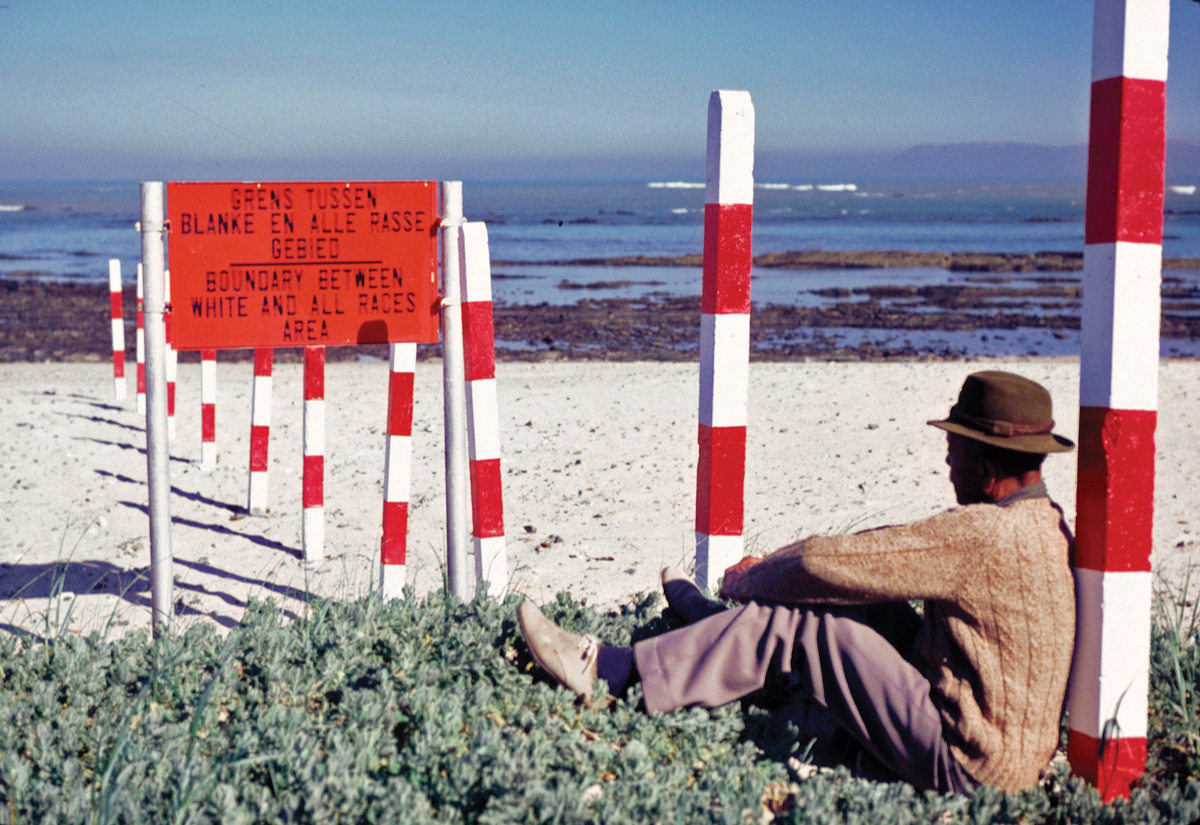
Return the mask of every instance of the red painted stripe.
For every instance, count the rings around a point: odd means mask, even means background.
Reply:
[[[702,303],[701,312],[708,314],[745,314],[750,312],[750,285],[752,258],[752,237],[753,207],[749,204],[706,204],[703,249]]]
[[[122,300],[122,293],[119,291],[112,291],[110,294],[110,304],[111,314],[113,319],[123,319]]]
[[[1105,572],[1149,571],[1153,527],[1156,411],[1111,410],[1106,408],[1080,407],[1075,566]]]
[[[137,392],[140,394],[145,394],[146,389],[145,378],[145,366],[143,362],[139,361],[137,364],[136,374],[137,372]]]
[[[473,536],[480,538],[504,536],[501,472],[500,459],[470,461],[470,477],[472,506]]]
[[[304,353],[304,400],[323,400],[325,393],[325,347],[306,347]]]
[[[215,404],[212,403],[202,404],[202,442],[215,442],[216,411]]]
[[[470,381],[495,378],[494,327],[493,306],[491,301],[465,302],[462,307],[464,351],[465,355],[465,380]]]
[[[254,376],[271,376],[273,363],[273,349],[266,347],[260,347],[255,349],[255,357]]]
[[[173,326],[173,318],[171,313],[169,310],[164,312],[165,343],[169,346],[173,340],[173,334],[172,330]]]
[[[202,361],[216,361],[216,349],[203,349],[201,352]]]
[[[405,436],[412,436],[414,382],[415,374],[408,372],[391,372],[388,418],[388,435]]]
[[[142,306],[142,302],[138,301],[136,313],[136,329],[143,330],[144,328],[144,312]]]
[[[743,530],[746,430],[744,426],[711,428],[701,424],[699,428],[699,461],[697,483],[696,531],[708,535],[741,535]]]
[[[1117,738],[1107,740],[1102,750],[1100,740],[1071,729],[1068,738],[1068,758],[1073,772],[1099,789],[1105,802],[1128,795],[1132,785],[1142,778],[1145,768],[1147,752],[1147,740],[1143,737]]]
[[[176,382],[170,380],[167,384],[167,404],[168,416],[174,416],[176,407]]]
[[[323,506],[323,456],[315,455],[306,455],[303,459],[302,507],[306,508]]]
[[[381,545],[381,562],[386,565],[404,565],[406,560],[407,527],[408,519],[408,502],[384,502],[383,535]]]
[[[266,471],[268,467],[269,426],[259,425],[251,427],[250,472]]]
[[[125,352],[122,350],[113,350],[114,378],[125,378]]]
[[[1116,77],[1092,84],[1085,237],[1085,244],[1124,242],[1162,244],[1165,154],[1165,82]]]

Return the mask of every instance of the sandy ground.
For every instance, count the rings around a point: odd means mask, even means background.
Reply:
[[[594,605],[611,606],[657,586],[661,566],[690,564],[694,509],[698,368],[694,363],[560,362],[498,365],[509,589],[543,602],[564,589]],[[228,628],[239,620],[248,598],[271,599],[289,616],[305,612],[305,592],[345,599],[367,593],[378,575],[388,371],[386,362],[330,363],[327,376],[326,558],[316,567],[301,564],[301,364],[276,364],[271,442],[269,516],[246,517],[251,364],[220,364],[217,410],[218,467],[200,468],[199,365],[180,365],[177,430],[171,466],[176,627],[206,620]],[[126,632],[150,623],[149,556],[144,422],[132,399],[114,401],[110,365],[92,363],[0,364],[0,468],[0,628],[41,637],[48,633]],[[924,423],[947,412],[966,373],[978,368],[1011,368],[1047,385],[1055,397],[1059,431],[1073,436],[1077,430],[1078,361],[1034,360],[1017,362],[776,363],[751,366],[745,543],[761,553],[809,533],[855,530],[930,515],[952,504],[941,434]],[[1200,362],[1166,361],[1161,364],[1155,526],[1155,566],[1176,584],[1200,554],[1200,462],[1196,458],[1200,419]],[[433,361],[417,367],[407,582],[420,594],[441,586],[445,564],[441,364]],[[1073,452],[1047,461],[1047,484],[1073,521],[1076,462]]]

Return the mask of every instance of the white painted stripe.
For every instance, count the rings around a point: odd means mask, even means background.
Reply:
[[[416,345],[412,343],[391,344],[390,353],[390,368],[392,372],[415,372],[416,358]]]
[[[501,457],[501,452],[498,419],[497,385],[495,379],[483,379],[466,383],[467,408],[471,423],[468,428],[469,456],[471,460],[482,460],[497,459]]]
[[[1094,8],[1092,82],[1120,76],[1138,79],[1166,81],[1168,68],[1169,21],[1170,5],[1169,0],[1096,0]]]
[[[178,352],[168,346],[166,353],[166,379],[169,384],[177,381],[178,369]]]
[[[176,417],[169,415],[167,422],[167,427],[168,441],[175,441],[177,430]]]
[[[126,379],[123,377],[114,377],[114,388],[116,400],[124,400],[127,396],[127,390]]]
[[[201,365],[201,404],[216,404],[216,364],[215,360],[202,360]]]
[[[387,439],[385,462],[385,478],[384,501],[389,502],[409,502],[411,482],[411,466],[412,440],[411,436],[389,435]]]
[[[269,426],[271,419],[272,376],[254,376],[252,391],[252,426]]]
[[[380,563],[380,571],[379,590],[383,601],[402,598],[405,584],[406,572],[406,564],[386,564]]]
[[[700,423],[712,427],[745,426],[747,422],[750,322],[750,316],[745,314],[727,315],[701,314],[700,365],[700,400],[699,415]]]
[[[1156,410],[1157,402],[1161,299],[1161,245],[1120,242],[1111,244],[1093,244],[1084,246],[1083,299],[1081,326],[1081,406],[1128,410]]]
[[[303,456],[325,456],[325,434],[326,430],[325,411],[325,402],[322,398],[304,401],[303,412]]]
[[[267,509],[268,501],[268,471],[251,471],[249,483],[249,510],[252,515],[264,515]]]
[[[742,535],[730,536],[712,536],[698,532],[694,535],[696,539],[696,568],[695,583],[702,588],[706,588],[715,593],[718,580],[723,576],[726,569],[741,560],[744,554],[744,539]]]
[[[749,91],[713,91],[709,100],[706,166],[706,204],[753,204],[753,175],[755,124],[755,114]]]
[[[201,466],[205,468],[212,468],[216,466],[217,460],[217,446],[215,442],[202,442],[201,447]]]
[[[302,522],[302,545],[305,563],[315,563],[323,560],[325,526],[324,507],[310,507],[304,508]]]
[[[108,263],[109,267],[109,276],[110,292],[120,292],[122,288],[121,281],[121,276],[120,261],[117,259],[110,259]]]
[[[138,301],[142,301],[144,297],[143,290],[144,290],[143,279],[143,263],[137,263],[137,274],[136,297]]]
[[[487,580],[490,585],[488,594],[500,600],[507,592],[508,579],[506,551],[506,541],[504,536],[474,538],[474,544],[476,563],[476,582]]]
[[[139,327],[136,328],[135,337],[137,353],[137,363],[144,363],[145,343],[145,333],[144,328]]]
[[[113,347],[114,352],[119,351],[123,352],[125,348],[124,321],[118,317],[111,320],[111,327]]]
[[[1102,572],[1076,567],[1074,571],[1077,609],[1075,648],[1069,695],[1071,728],[1094,738],[1101,738],[1107,721],[1115,719],[1116,729],[1110,735],[1124,737],[1146,736],[1153,576],[1152,572]]]
[[[486,224],[479,222],[468,222],[462,226],[459,238],[461,299],[464,303],[471,302],[490,302],[492,298],[489,249]]]

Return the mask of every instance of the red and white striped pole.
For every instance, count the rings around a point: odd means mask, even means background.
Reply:
[[[137,412],[144,415],[146,410],[145,344],[143,267],[142,263],[137,263],[136,305],[136,404]]]
[[[463,224],[459,237],[462,324],[465,360],[465,376],[473,537],[476,562],[476,582],[487,581],[493,585],[492,594],[503,598],[508,580],[504,527],[498,405],[495,366],[494,328],[487,227],[482,222]]]
[[[249,491],[247,511],[252,515],[266,515],[268,507],[268,455],[271,408],[273,349],[266,347],[255,348],[254,374],[252,392]]]
[[[1076,546],[1074,564],[1077,604],[1077,627],[1071,680],[1068,755],[1074,771],[1097,786],[1105,800],[1126,794],[1145,768],[1152,594],[1151,572],[1165,148],[1165,85],[1167,70],[1169,0],[1096,0],[1095,9],[1087,197],[1084,251]]]
[[[125,375],[125,336],[123,315],[120,261],[116,259],[109,259],[109,268],[111,328],[115,399],[124,400],[127,394]]]
[[[310,563],[323,559],[324,525],[323,486],[325,442],[325,346],[305,347],[304,355],[303,457],[302,504],[303,508],[302,541],[304,561]]]
[[[206,468],[213,468],[217,463],[216,429],[216,349],[203,349],[201,355],[201,465]]]
[[[178,365],[178,352],[172,347],[173,339],[172,325],[173,315],[173,308],[171,304],[171,297],[170,274],[168,269],[165,273],[165,343],[168,417],[167,422],[168,441],[174,441],[176,434],[176,392]]]
[[[699,449],[696,509],[696,583],[712,590],[725,569],[742,558],[750,316],[750,287],[752,248],[754,129],[754,110],[748,91],[714,91],[710,98],[708,116],[707,159],[700,356]]]
[[[391,344],[387,439],[385,460],[383,526],[381,546],[380,587],[381,596],[385,600],[402,597],[405,584],[408,512],[411,484],[412,431],[416,351],[415,343]]]

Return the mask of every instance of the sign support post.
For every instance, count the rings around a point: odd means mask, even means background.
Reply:
[[[446,181],[441,184],[442,278],[441,316],[443,357],[447,575],[450,593],[465,599],[469,588],[469,573],[467,559],[467,500],[469,480],[467,469],[467,439],[464,425],[466,404],[461,299],[459,238],[463,225],[462,182]]]
[[[152,626],[154,636],[159,636],[170,629],[173,580],[171,537],[169,458],[166,381],[166,353],[164,257],[163,186],[161,182],[142,182],[141,187],[141,213],[142,255],[144,267],[147,400],[146,418],[152,603]]]

